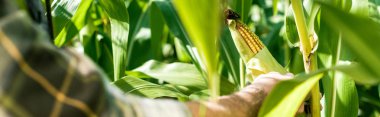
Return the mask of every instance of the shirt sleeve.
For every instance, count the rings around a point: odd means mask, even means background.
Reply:
[[[187,107],[183,104],[174,100],[152,99],[148,99],[131,95],[125,95],[115,87],[111,86],[106,75],[88,58],[69,49],[59,49],[49,42],[47,34],[33,24],[24,12],[18,11],[11,14],[0,19],[0,53],[1,57],[0,62],[0,116],[35,116],[39,117],[46,116],[65,116],[69,117],[82,116],[89,116],[93,117],[100,116],[115,117],[113,116],[134,117],[184,117],[191,116]]]

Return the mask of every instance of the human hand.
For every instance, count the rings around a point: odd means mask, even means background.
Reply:
[[[277,72],[269,72],[271,73],[263,74],[254,79],[254,81],[252,83],[253,86],[257,87],[261,87],[266,95],[270,93],[274,86],[279,82],[283,80],[287,80],[293,78],[294,76],[292,73],[288,73],[284,75],[281,74]]]

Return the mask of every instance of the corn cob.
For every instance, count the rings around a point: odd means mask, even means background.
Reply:
[[[253,80],[251,77],[255,78],[259,75],[267,73],[272,72],[286,73],[287,72],[274,58],[268,50],[263,44],[257,35],[256,35],[243,23],[238,19],[240,18],[238,14],[230,10],[226,10],[225,15],[226,13],[226,24],[227,22],[234,42],[238,50],[240,55],[244,62],[246,66],[249,80]]]
[[[264,48],[263,44],[262,44],[257,35],[256,35],[249,30],[243,23],[239,22],[237,22],[236,27],[239,33],[243,39],[250,49],[252,53],[256,54],[261,50]]]

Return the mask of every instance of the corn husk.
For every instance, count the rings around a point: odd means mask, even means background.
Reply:
[[[231,19],[229,19],[228,22],[229,27],[231,34],[231,35],[239,53],[245,64],[247,69],[247,73],[248,79],[252,81],[253,79],[262,74],[265,74],[271,72],[278,72],[282,74],[283,74],[287,73],[286,69],[279,64],[271,54],[265,46],[257,36],[249,30],[250,29],[241,22],[237,20]]]

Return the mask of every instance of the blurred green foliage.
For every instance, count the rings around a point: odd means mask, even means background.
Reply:
[[[303,8],[308,30],[310,34],[318,39],[318,47],[316,51],[318,71],[305,76],[296,23],[290,1],[286,0],[238,0],[188,1],[190,5],[184,1],[156,0],[53,0],[51,5],[52,10],[55,44],[59,47],[73,47],[89,57],[108,75],[110,83],[118,87],[124,92],[153,98],[166,97],[175,98],[182,101],[207,99],[210,95],[209,89],[225,95],[238,90],[242,84],[241,79],[238,51],[232,41],[230,33],[224,22],[222,14],[224,9],[230,8],[240,14],[243,22],[247,24],[255,34],[257,34],[277,61],[291,73],[298,75],[296,79],[291,80],[280,83],[268,97],[272,103],[264,104],[264,108],[259,115],[282,114],[294,115],[294,111],[277,110],[282,108],[296,109],[303,100],[296,95],[305,95],[309,92],[298,89],[308,89],[319,80],[321,87],[323,107],[322,116],[380,116],[380,45],[380,0],[303,0]],[[212,84],[222,88],[208,88],[215,78],[221,81]],[[324,74],[320,81],[316,75],[320,73]]]

